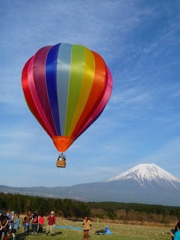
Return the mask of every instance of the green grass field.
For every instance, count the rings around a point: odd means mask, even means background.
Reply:
[[[90,235],[89,240],[106,240],[104,239],[111,240],[164,240],[168,239],[171,240],[170,236],[164,233],[164,232],[169,230],[171,228],[167,227],[148,226],[144,226],[123,224],[122,224],[101,222],[100,223],[92,222],[92,227],[89,234]],[[31,235],[25,236],[21,232],[21,228],[17,236],[17,240],[36,240],[34,239],[41,240],[82,240],[83,232],[82,230],[75,230],[64,228],[54,228],[54,232],[55,234],[53,236],[49,235],[47,237],[45,233],[46,223],[44,227],[44,232],[43,234],[39,234],[36,236]],[[82,226],[82,222],[75,222],[62,219],[59,219],[56,224],[56,225],[65,226],[65,227],[70,226],[80,227]],[[106,226],[107,224],[109,228],[113,233],[112,235],[95,235],[95,231],[102,229]]]

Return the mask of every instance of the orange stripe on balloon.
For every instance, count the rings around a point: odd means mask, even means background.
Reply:
[[[90,117],[87,121],[85,125],[81,129],[78,133],[79,134],[75,136],[75,140],[76,139],[91,125],[99,116],[103,111],[110,97],[112,92],[112,88],[113,82],[111,73],[109,69],[107,67],[107,75],[108,81],[102,97],[100,102],[99,103],[99,104],[94,111]]]
[[[101,98],[107,83],[106,74],[106,66],[104,61],[100,55],[94,52],[93,53],[95,61],[95,72],[94,79],[90,93],[84,109],[74,130],[71,136],[75,138],[78,134],[78,133],[84,125],[91,115],[94,110],[101,100]]]

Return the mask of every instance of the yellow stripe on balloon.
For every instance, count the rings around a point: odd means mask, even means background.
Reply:
[[[85,58],[85,67],[83,79],[81,88],[78,100],[74,114],[72,120],[68,134],[70,136],[72,133],[76,125],[85,106],[91,90],[94,78],[95,68],[95,63],[94,56],[92,52],[86,48],[85,49],[86,53]]]

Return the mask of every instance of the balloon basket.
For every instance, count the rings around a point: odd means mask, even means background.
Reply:
[[[64,154],[61,154],[58,158],[56,162],[56,167],[61,168],[65,168],[66,166],[66,158]]]

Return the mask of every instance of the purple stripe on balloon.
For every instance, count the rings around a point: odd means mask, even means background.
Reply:
[[[34,68],[33,66],[34,74],[34,80],[38,96],[45,113],[46,117],[47,117],[52,129],[56,136],[56,130],[54,122],[52,116],[50,105],[47,93],[46,82],[46,58],[49,51],[51,47],[49,46],[48,46],[41,49],[35,54],[34,63]]]

